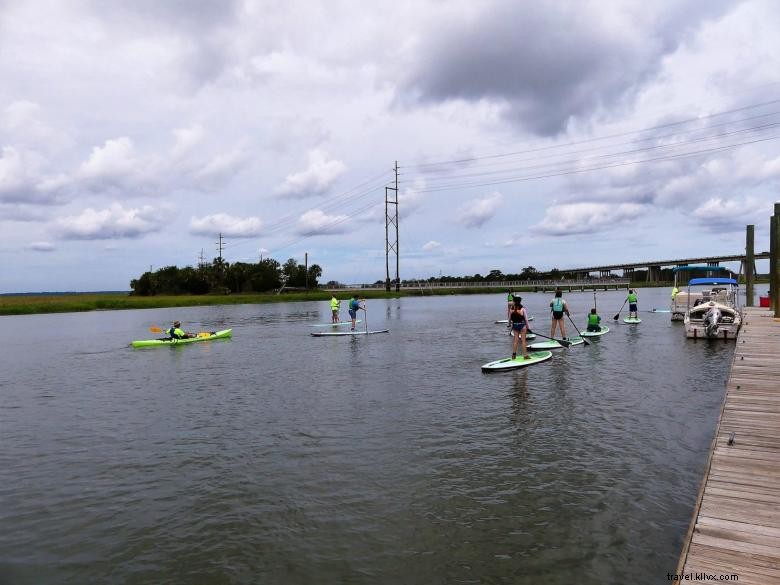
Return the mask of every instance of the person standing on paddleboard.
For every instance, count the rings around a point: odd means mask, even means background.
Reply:
[[[638,318],[637,302],[638,298],[636,294],[633,289],[629,289],[628,295],[626,300],[628,301],[629,305],[629,318],[633,317],[634,318]]]
[[[562,297],[562,291],[559,287],[556,291],[554,299],[550,304],[552,315],[551,331],[550,335],[551,339],[555,337],[556,328],[560,329],[561,336],[563,340],[567,340],[565,329],[565,324],[563,319],[564,314],[570,317],[570,315],[566,301]]]
[[[332,323],[339,323],[339,309],[340,301],[333,294],[330,304],[331,309],[332,313]]]
[[[172,326],[167,332],[171,339],[182,339],[191,338],[195,337],[195,334],[187,333],[181,329],[181,325],[180,321],[175,321]]]
[[[365,306],[361,304],[361,301],[364,301],[363,297],[357,297],[357,299],[354,295],[350,298],[349,305],[349,314],[351,318],[351,331],[355,331],[356,320],[357,316],[357,311],[361,309],[365,311]]]
[[[597,332],[601,331],[600,323],[601,317],[597,313],[597,309],[593,308],[588,316],[587,329],[588,332]]]
[[[516,357],[519,341],[521,343],[523,358],[526,360],[530,359],[527,348],[526,337],[526,333],[528,329],[528,316],[526,311],[521,302],[522,298],[518,295],[513,296],[513,304],[509,314],[509,320],[511,325],[513,338],[512,351],[512,359],[516,359]]]

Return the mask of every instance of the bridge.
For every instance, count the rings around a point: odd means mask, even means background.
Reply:
[[[597,272],[603,277],[610,277],[612,271],[622,271],[624,277],[630,277],[635,270],[644,268],[648,269],[646,281],[651,282],[656,282],[660,280],[661,271],[663,267],[670,267],[685,266],[691,264],[705,264],[709,266],[719,266],[721,262],[741,262],[740,272],[743,272],[742,268],[746,260],[746,254],[737,255],[705,256],[681,259],[663,260],[658,260],[577,268],[561,270],[562,273],[586,275],[592,272]],[[770,259],[770,252],[762,252],[753,254],[755,259]]]

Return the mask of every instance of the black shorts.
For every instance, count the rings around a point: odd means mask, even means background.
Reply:
[[[564,314],[564,312],[562,311],[553,311],[552,314],[553,315],[553,319],[557,320],[561,320],[563,318]]]

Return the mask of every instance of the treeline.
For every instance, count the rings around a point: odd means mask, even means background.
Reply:
[[[220,258],[216,258],[210,263],[204,263],[194,267],[186,267],[168,266],[152,272],[148,271],[130,282],[131,294],[142,296],[191,294],[189,295],[266,292],[286,287],[295,289],[306,288],[316,288],[322,273],[321,267],[315,263],[307,268],[291,257],[283,265],[271,258],[264,259],[257,263],[245,263],[241,262],[229,263]]]

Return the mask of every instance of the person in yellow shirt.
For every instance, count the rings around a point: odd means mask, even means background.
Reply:
[[[675,286],[672,291],[671,296],[672,301],[674,301],[674,300],[679,293],[679,289]]]
[[[340,301],[333,295],[330,303],[332,314],[332,323],[339,323],[339,311]]]

